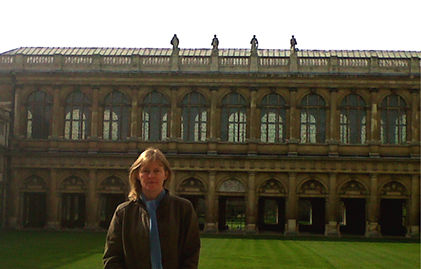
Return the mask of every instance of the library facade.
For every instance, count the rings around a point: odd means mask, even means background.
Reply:
[[[419,236],[420,214],[420,52],[376,51],[320,51],[288,49],[241,49],[179,49],[177,44],[171,49],[90,48],[22,48],[0,53],[0,227],[16,229],[106,229],[117,205],[126,200],[129,189],[128,169],[140,153],[148,147],[160,148],[170,161],[175,175],[166,187],[173,195],[185,197],[193,203],[203,232],[305,234],[383,236]]]

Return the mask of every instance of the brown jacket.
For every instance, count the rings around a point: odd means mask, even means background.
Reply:
[[[164,269],[189,269],[198,268],[200,247],[200,238],[198,222],[193,206],[188,200],[178,197],[172,196],[167,192],[161,201],[157,210],[157,219],[160,239],[162,258],[162,264]],[[141,200],[125,202],[118,206],[116,210],[108,231],[103,259],[104,268],[109,269],[115,269],[119,268],[130,269],[150,269],[151,265],[149,243],[149,217],[147,212],[145,203]]]

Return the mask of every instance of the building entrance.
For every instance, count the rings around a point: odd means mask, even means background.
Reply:
[[[46,223],[46,193],[24,193],[24,198],[23,221],[23,228],[43,228]]]
[[[76,228],[83,228],[85,224],[85,215],[86,201],[85,194],[75,193],[66,193],[62,195],[62,206],[61,225],[63,228],[67,228],[71,229]]]
[[[366,199],[360,198],[342,198],[340,204],[340,208],[341,217],[340,224],[340,230],[341,234],[360,235],[364,235],[366,226]]]
[[[406,232],[405,224],[406,218],[406,204],[404,199],[382,199],[380,205],[380,217],[379,222],[381,229],[382,235],[393,236],[405,236]]]
[[[119,204],[123,203],[126,199],[125,195],[121,194],[102,194],[101,197],[101,201],[100,222],[100,227],[105,228],[103,229],[108,229],[110,223],[116,209]]]
[[[299,203],[298,221],[299,225],[299,231],[303,233],[324,234],[325,228],[325,198],[300,198]]]
[[[284,232],[285,228],[285,199],[278,197],[260,197],[258,207],[258,227],[259,231],[267,231]]]
[[[218,227],[219,231],[228,231],[226,230],[235,231],[240,231],[244,230],[245,226],[245,218],[246,210],[245,201],[244,197],[235,197],[223,196],[219,198],[219,223]]]
[[[200,195],[183,195],[180,197],[182,197],[189,200],[192,204],[194,208],[197,215],[200,230],[204,230],[205,222],[206,206],[205,201],[205,197]]]

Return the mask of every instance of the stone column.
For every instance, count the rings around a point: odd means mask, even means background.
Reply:
[[[9,228],[15,229],[19,228],[20,224],[18,221],[19,208],[21,200],[21,198],[20,200],[21,195],[19,192],[19,181],[20,181],[18,172],[15,169],[12,173],[12,178],[10,182],[9,203],[9,208],[10,210],[8,216],[8,224]]]
[[[21,97],[22,85],[16,85],[15,88],[14,104],[14,108],[13,133],[13,137],[17,137],[19,138],[23,135],[21,131],[22,130],[21,126],[25,126],[24,125],[26,121],[24,115],[21,115],[22,108]]]
[[[168,153],[171,154],[177,154],[177,146],[176,142],[177,142],[179,136],[177,130],[180,130],[178,124],[179,126],[179,123],[177,114],[177,95],[178,87],[171,87],[171,108],[170,127],[170,131],[168,149]]]
[[[288,141],[289,147],[288,152],[288,156],[295,157],[293,156],[298,156],[298,144],[299,138],[298,140],[299,134],[299,121],[297,122],[299,119],[296,109],[296,98],[297,88],[290,88],[290,112],[289,125],[290,129],[289,130],[289,137]]]
[[[210,233],[215,233],[217,232],[217,228],[215,214],[215,208],[216,200],[215,201],[216,194],[215,196],[216,191],[215,186],[216,182],[215,176],[216,178],[216,172],[212,171],[209,171],[209,186],[207,200],[206,221],[206,223],[205,232]]]
[[[89,179],[88,186],[86,214],[86,222],[85,229],[93,230],[98,228],[98,201],[96,191],[96,179],[97,171],[96,169],[93,169],[89,170]]]
[[[216,96],[218,89],[217,87],[210,87],[211,98],[210,102],[209,121],[209,134],[210,136],[208,140],[208,150],[207,154],[210,155],[215,155],[217,154],[216,143],[218,141],[217,136],[218,125],[217,124],[217,114],[218,116],[217,109],[217,99],[216,101],[217,96]]]
[[[410,134],[411,133],[412,134],[411,145],[411,157],[415,158],[419,158],[420,156],[420,114],[419,107],[420,109],[419,98],[419,89],[412,89],[411,92],[411,97],[412,101],[411,106],[412,112],[411,110],[412,115],[411,116],[411,126],[407,126],[407,128],[411,128]]]
[[[377,107],[378,97],[378,91],[380,91],[376,88],[372,88],[374,89],[370,89],[371,95],[371,119],[370,132],[369,151],[370,149],[369,156],[371,157],[378,158],[379,156],[380,134],[380,128],[378,118],[378,111]]]
[[[173,195],[175,195],[176,191],[176,185],[175,178],[171,178],[173,179],[169,182],[169,186],[168,186],[170,194]]]
[[[52,106],[53,114],[51,115],[52,117],[52,137],[53,139],[57,139],[59,136],[59,125],[61,117],[60,108],[60,96],[59,98],[60,87],[56,86],[54,87],[53,96],[53,108]]]
[[[378,174],[371,174],[370,183],[370,193],[368,209],[368,225],[366,228],[366,237],[369,237],[380,236],[378,220],[379,214],[379,210],[378,189]]]
[[[91,119],[91,128],[89,140],[89,144],[88,153],[97,153],[98,151],[98,129],[99,123],[98,125],[99,119],[98,113],[99,99],[99,87],[97,86],[92,86],[93,92],[92,114]]]
[[[339,136],[339,131],[337,119],[337,95],[338,89],[336,88],[331,88],[330,91],[331,98],[330,107],[330,120],[329,125],[330,123],[329,143],[329,157],[337,157],[339,156],[338,152]]]
[[[59,213],[59,199],[58,186],[57,169],[50,169],[50,186],[49,191],[47,195],[47,221],[46,228],[55,230],[60,228]]]
[[[139,131],[138,119],[142,112],[138,110],[142,110],[138,108],[138,98],[139,88],[135,86],[131,87],[131,97],[132,101],[131,106],[131,120],[130,133],[129,144],[128,153],[131,154],[137,154],[138,152],[137,145],[137,141],[139,141],[139,136],[141,136],[138,131]]]
[[[255,177],[255,173],[253,172],[249,172],[248,175],[248,190],[247,211],[247,223],[246,232],[251,233],[255,233],[256,231],[256,208]]]
[[[329,196],[326,202],[327,202],[327,213],[328,223],[325,230],[325,235],[330,236],[338,236],[340,233],[337,219],[337,207],[338,203],[337,194],[337,174],[335,173],[330,173],[329,176]]]
[[[297,216],[298,198],[296,190],[297,173],[293,172],[289,172],[289,189],[287,205],[287,210],[286,208],[287,214],[287,222],[285,232],[286,235],[295,235],[298,233],[297,228]]]
[[[412,181],[411,203],[409,225],[410,223],[410,236],[413,237],[419,237],[420,233],[420,178],[419,174],[414,174],[416,175],[412,175],[411,181]]]
[[[248,142],[249,149],[248,150],[248,155],[256,155],[257,153],[257,130],[260,129],[259,123],[257,115],[256,102],[256,97],[257,87],[250,87],[251,100],[250,105],[250,123],[248,127],[249,132],[250,136]]]

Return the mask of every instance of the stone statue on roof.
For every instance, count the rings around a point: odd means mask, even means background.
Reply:
[[[251,54],[257,54],[258,45],[258,41],[255,34],[254,36],[253,34],[253,37],[250,43],[251,45]]]
[[[290,41],[291,48],[290,46],[290,48],[292,53],[294,53],[299,49],[296,49],[297,42],[293,34],[292,37]]]
[[[213,48],[211,49],[215,50],[218,50],[219,41],[217,37],[216,36],[215,34],[211,44]]]
[[[173,49],[176,50],[180,48],[178,48],[179,42],[179,40],[176,34],[175,33],[171,41],[171,45],[173,45]]]

